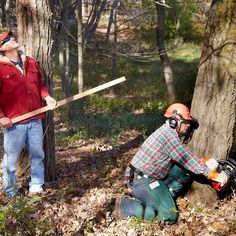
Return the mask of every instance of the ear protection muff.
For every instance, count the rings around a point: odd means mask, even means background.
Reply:
[[[177,110],[173,110],[172,115],[169,119],[169,124],[171,128],[176,129],[178,125],[178,119],[176,118],[177,112]]]

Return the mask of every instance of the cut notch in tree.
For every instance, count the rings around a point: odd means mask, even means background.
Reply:
[[[57,103],[57,107],[64,105],[68,103],[79,99],[92,94],[110,87],[118,84],[125,81],[126,79],[124,76],[106,83],[93,88],[77,94],[68,98],[62,100],[58,102]],[[12,119],[11,120],[12,124],[16,123],[29,118],[47,111],[51,109],[50,108],[49,106],[45,106],[41,108],[40,108],[25,114]]]

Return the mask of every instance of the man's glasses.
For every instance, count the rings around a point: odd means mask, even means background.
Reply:
[[[13,35],[8,35],[7,37],[0,42],[0,46],[4,45],[6,42],[10,41],[10,39],[12,36]]]

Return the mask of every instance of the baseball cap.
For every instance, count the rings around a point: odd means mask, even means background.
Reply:
[[[10,31],[0,34],[0,42],[6,38],[8,36],[9,36],[13,34],[12,31]]]

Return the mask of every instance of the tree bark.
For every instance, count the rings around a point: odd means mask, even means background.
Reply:
[[[93,38],[98,25],[101,17],[101,15],[105,8],[107,1],[108,0],[102,0],[104,1],[98,0],[93,0],[93,4],[92,2],[93,7],[90,15],[88,19],[88,24],[87,26],[85,35],[84,40],[86,44],[89,44],[91,39]]]
[[[110,14],[107,28],[106,37],[106,42],[108,43],[109,41],[112,24],[114,23],[114,12],[117,7],[120,0],[114,0],[110,11]]]
[[[42,70],[42,76],[44,80],[45,84],[49,90],[49,91],[52,96],[52,79],[51,50],[52,46],[51,29],[51,20],[52,14],[49,0],[44,1],[36,0],[17,0],[16,4],[18,26],[17,30],[18,36],[18,41],[23,48],[25,53],[32,56],[38,60]],[[44,129],[44,141],[45,161],[44,159],[45,167],[45,175],[46,181],[54,181],[56,177],[55,160],[55,147],[54,126],[53,115],[52,111],[46,113],[46,116],[43,123]]]
[[[79,93],[83,92],[83,38],[82,21],[83,20],[82,13],[82,0],[78,0],[78,34],[78,68],[78,91]]]
[[[173,74],[169,58],[167,53],[165,49],[164,39],[165,27],[165,7],[162,5],[157,3],[162,3],[162,1],[161,0],[157,0],[155,4],[156,4],[156,8],[158,17],[157,36],[157,45],[159,54],[163,69],[164,75],[168,93],[169,98],[170,102],[174,102],[176,99],[176,93],[174,85]]]
[[[77,21],[78,27],[77,26],[78,31],[77,34],[77,38],[78,48],[77,46],[78,52],[78,92],[81,93],[83,92],[84,83],[83,68],[83,24],[82,5],[82,0],[78,0],[77,3]],[[78,119],[81,123],[84,117],[84,99],[81,99],[77,101],[77,106],[79,110],[79,114],[77,116],[77,121]]]
[[[199,157],[206,156],[217,159],[225,159],[230,155],[233,139],[233,130],[235,125],[236,107],[236,40],[235,42],[236,34],[236,2],[229,0],[214,0],[209,11],[209,16],[204,38],[204,46],[202,51],[196,83],[191,108],[191,114],[198,119],[200,126],[193,136],[193,140],[189,146]],[[205,195],[204,189],[200,194],[205,196],[204,199],[209,198],[209,194]]]
[[[6,16],[5,14],[6,18],[6,26],[8,26],[11,30],[11,19],[10,21],[11,14],[10,13],[12,9],[11,10],[12,1],[11,0],[7,0],[5,6],[5,10]]]
[[[13,18],[15,15],[15,5],[16,1],[14,0],[1,0],[1,23],[2,27],[6,27],[11,30],[13,25],[14,27],[15,25],[15,23]]]
[[[114,6],[115,7],[113,10],[113,18],[114,30],[113,35],[112,52],[112,64],[111,77],[113,81],[116,78],[117,74],[117,57],[116,53],[117,47],[117,37],[118,31],[117,22],[117,7],[119,2],[117,2]],[[114,88],[110,88],[109,91],[109,95],[113,97],[115,96],[115,90]]]
[[[6,25],[6,0],[2,0],[1,3],[1,14],[0,12],[1,16],[1,27],[5,27]]]
[[[61,1],[62,8],[63,10],[61,11],[60,18],[61,25],[59,34],[59,38],[58,42],[60,46],[58,49],[59,53],[59,62],[60,74],[61,78],[62,90],[65,96],[65,97],[69,97],[71,95],[71,91],[70,66],[70,55],[69,34],[70,30],[69,21],[69,11],[70,5],[71,3],[66,0]],[[67,111],[69,118],[72,113],[71,103],[66,105],[66,106]]]

